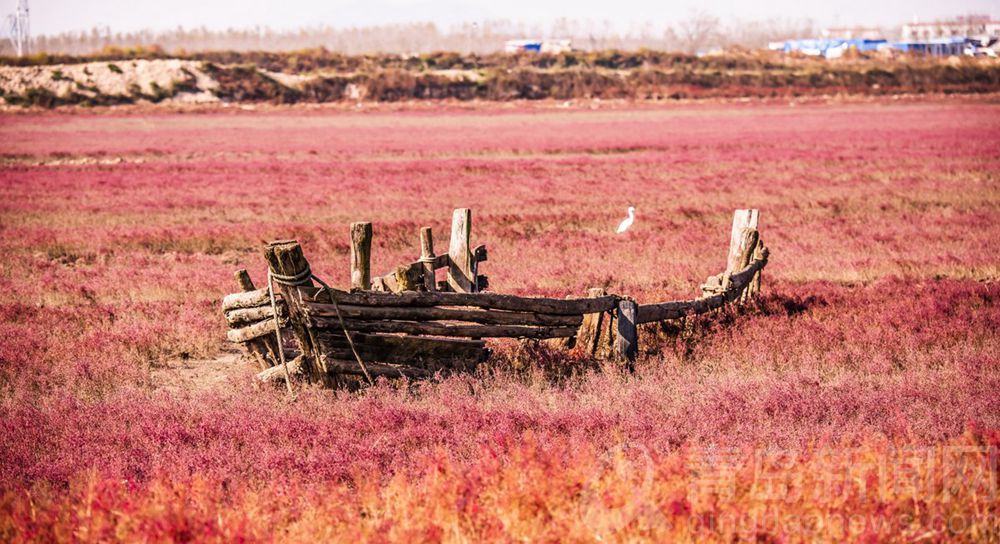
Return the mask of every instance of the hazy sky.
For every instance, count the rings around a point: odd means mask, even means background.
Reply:
[[[714,14],[725,20],[731,17],[746,19],[784,18],[789,19],[809,18],[821,25],[875,24],[890,25],[913,19],[931,19],[967,13],[983,13],[1000,16],[1000,3],[995,0],[909,0],[905,1],[833,0],[822,2],[795,0],[756,1],[714,0],[662,2],[635,0],[614,0],[602,2],[515,0],[472,0],[464,2],[417,0],[281,0],[275,1],[253,0],[30,0],[32,33],[44,34],[108,25],[113,32],[144,29],[163,30],[178,26],[191,27],[204,26],[215,29],[267,26],[277,29],[322,25],[341,27],[430,20],[445,28],[454,23],[501,19],[546,25],[559,17],[599,23],[609,20],[616,29],[627,30],[648,22],[658,28],[684,18],[697,9]],[[13,12],[17,0],[0,0],[0,14]]]

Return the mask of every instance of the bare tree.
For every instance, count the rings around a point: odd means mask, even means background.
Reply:
[[[702,11],[694,12],[689,18],[678,22],[677,27],[677,32],[683,50],[688,53],[696,53],[708,46],[717,44],[721,37],[721,22],[718,17]]]

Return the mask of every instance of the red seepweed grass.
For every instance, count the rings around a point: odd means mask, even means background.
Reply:
[[[22,115],[4,118],[0,197],[0,486],[4,493],[0,533],[7,540],[695,540],[997,540],[995,430],[1000,428],[1000,287],[996,284],[1000,234],[996,105],[984,100],[777,107],[756,105],[583,111],[478,109],[441,115],[429,111],[358,114],[278,110],[262,114]],[[270,238],[300,238],[316,272],[335,285],[346,284],[347,222],[370,219],[375,224],[374,264],[377,272],[417,256],[417,227],[429,223],[442,238],[451,207],[473,207],[475,241],[491,248],[486,270],[496,291],[563,297],[597,285],[647,302],[694,295],[698,282],[722,269],[732,209],[751,205],[762,210],[761,235],[772,252],[761,301],[730,314],[695,322],[689,335],[652,339],[635,375],[534,346],[500,347],[494,369],[417,384],[380,384],[356,394],[304,388],[294,403],[279,390],[253,388],[249,365],[234,365],[218,386],[176,390],[159,387],[164,375],[227,350],[218,302],[240,266],[262,280],[261,244]],[[624,238],[611,233],[628,205],[638,206],[638,222]],[[941,484],[958,472],[980,487]],[[952,453],[970,462],[944,469]]]

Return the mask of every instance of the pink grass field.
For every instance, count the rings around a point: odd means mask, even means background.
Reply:
[[[0,538],[7,541],[666,541],[1000,541],[997,459],[1000,429],[1000,102],[990,97],[830,103],[638,105],[591,109],[494,106],[378,109],[368,112],[294,108],[186,112],[120,110],[4,114],[0,120]],[[489,369],[423,383],[383,383],[356,393],[304,388],[293,403],[282,389],[254,387],[252,365],[233,359],[219,303],[242,266],[263,284],[262,246],[270,239],[297,238],[318,275],[337,287],[348,284],[348,223],[374,222],[373,268],[380,273],[418,257],[418,227],[430,224],[443,248],[454,207],[473,208],[473,242],[488,244],[491,259],[482,266],[495,292],[578,297],[597,286],[647,302],[693,297],[704,278],[723,269],[733,209],[760,208],[762,237],[771,251],[762,300],[697,325],[692,338],[647,338],[635,374],[536,346],[501,346]],[[612,232],[629,204],[637,207],[637,224],[623,237]]]

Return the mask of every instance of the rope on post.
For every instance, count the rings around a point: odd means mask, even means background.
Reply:
[[[290,395],[294,400],[295,396],[291,381],[284,352],[281,334],[281,324],[277,309],[276,301],[273,288],[273,281],[277,281],[282,282],[275,276],[286,278],[285,276],[275,275],[269,269],[267,283],[269,297],[272,310],[275,321],[275,333],[277,341],[277,350],[284,372],[285,382]],[[305,272],[309,273],[308,267]]]
[[[330,298],[339,322],[354,356],[370,385],[374,385],[374,382],[357,350],[353,340],[339,311],[339,307],[333,294],[333,289],[320,278],[312,274],[309,266],[294,276],[286,276],[274,273],[269,271],[268,282],[269,293],[271,297],[272,308],[277,316],[276,306],[271,283],[272,279],[279,284],[292,287],[303,285],[310,279],[314,280],[331,294]],[[289,375],[282,350],[279,350],[282,364],[285,365],[285,376],[289,391],[293,396]],[[279,345],[281,345],[280,326],[276,326],[276,333]]]

